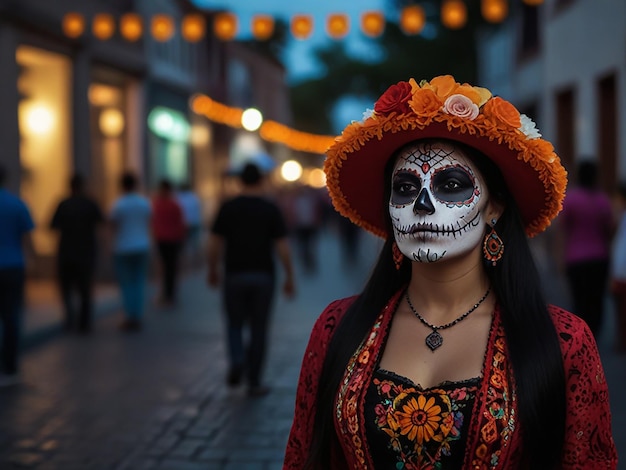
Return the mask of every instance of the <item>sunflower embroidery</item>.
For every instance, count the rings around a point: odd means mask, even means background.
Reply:
[[[442,417],[442,410],[440,406],[436,404],[434,396],[427,399],[423,394],[416,397],[411,397],[402,407],[402,411],[397,411],[397,417],[400,428],[400,434],[407,436],[409,440],[418,442],[416,443],[421,446],[426,441],[430,441],[438,430]],[[398,399],[402,398],[399,395]]]
[[[418,469],[440,468],[443,462],[451,456],[451,446],[462,440],[465,413],[471,410],[471,405],[477,386],[466,384],[451,388],[433,388],[424,390],[417,386],[399,380],[385,380],[374,376],[373,382],[378,395],[378,402],[374,407],[375,427],[386,436],[388,449],[396,455],[399,469],[420,468]]]

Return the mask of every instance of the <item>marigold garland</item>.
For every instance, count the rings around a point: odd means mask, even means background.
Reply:
[[[327,177],[327,186],[335,209],[358,225],[384,239],[387,234],[382,222],[366,216],[356,209],[342,189],[342,168],[346,160],[358,153],[364,165],[371,164],[377,157],[367,154],[368,145],[377,141],[383,141],[386,136],[401,132],[407,133],[406,142],[426,137],[419,132],[438,124],[444,124],[450,135],[442,133],[436,137],[449,138],[471,136],[479,140],[471,141],[478,144],[481,138],[498,143],[508,155],[498,156],[508,168],[512,163],[503,159],[513,158],[534,170],[534,176],[540,181],[545,193],[541,209],[529,209],[533,219],[525,221],[527,236],[532,237],[546,229],[561,210],[567,184],[567,174],[551,143],[541,138],[532,120],[518,111],[510,102],[491,94],[486,88],[457,83],[451,75],[446,75],[418,83],[413,79],[393,85],[378,99],[371,114],[362,121],[349,124],[328,149],[324,167]],[[396,148],[390,148],[388,154],[378,157],[387,159]],[[368,201],[379,208],[381,201]],[[500,166],[494,155],[486,155],[491,158]],[[518,205],[522,206],[518,193],[516,198]],[[524,170],[519,164],[515,169]],[[382,173],[375,176],[382,178]]]

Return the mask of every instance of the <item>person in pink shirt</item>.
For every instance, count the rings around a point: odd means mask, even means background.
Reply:
[[[597,338],[602,325],[609,270],[609,264],[612,236],[614,229],[614,220],[611,200],[607,194],[597,186],[597,164],[590,160],[582,160],[577,166],[577,184],[567,191],[563,204],[563,209],[558,219],[562,244],[562,261],[572,301],[572,311],[585,320],[593,333]]]

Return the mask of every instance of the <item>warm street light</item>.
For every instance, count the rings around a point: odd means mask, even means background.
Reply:
[[[118,108],[108,108],[101,111],[99,118],[99,128],[104,135],[108,137],[118,137],[122,132],[125,125],[125,121],[123,113]]]
[[[347,15],[343,14],[329,14],[327,20],[327,32],[329,36],[335,39],[338,39],[346,36],[349,30],[349,21]]]
[[[66,14],[63,18],[62,28],[66,36],[72,38],[77,38],[81,36],[84,32],[85,28],[85,20],[83,16],[79,13],[70,12]]]
[[[238,30],[238,21],[236,16],[232,13],[224,12],[216,15],[214,22],[214,32],[217,37],[222,40],[226,41],[234,39],[237,34]]]
[[[494,23],[500,23],[507,17],[508,13],[508,7],[507,0],[481,0],[481,11],[483,18],[489,22]]]
[[[127,40],[133,42],[138,40],[142,36],[143,32],[143,22],[141,18],[138,14],[134,13],[127,13],[121,16],[120,23],[120,32],[123,37]]]
[[[260,127],[263,122],[263,117],[260,111],[254,108],[247,108],[243,113],[241,119],[241,123],[244,129],[251,131],[256,131]]]
[[[444,25],[445,26],[450,29],[460,29],[465,25],[467,18],[467,9],[465,3],[461,0],[444,0],[441,9],[441,20]]]
[[[115,21],[113,15],[105,13],[99,13],[94,16],[92,24],[92,31],[95,38],[102,40],[106,40],[110,39],[113,35],[115,31]]]
[[[175,28],[174,23],[171,17],[167,15],[163,14],[157,14],[152,17],[152,21],[151,28],[154,39],[160,42],[165,42],[171,39],[175,32]]]
[[[53,126],[54,122],[54,118],[52,113],[48,107],[43,105],[34,105],[27,111],[26,118],[27,129],[33,134],[41,136],[49,133]]]
[[[311,35],[313,28],[313,21],[310,15],[296,15],[292,17],[291,26],[291,32],[293,36],[297,39],[307,39]]]
[[[281,176],[287,181],[291,182],[296,181],[301,177],[303,170],[301,164],[295,160],[288,160],[282,164],[281,169]]]
[[[421,33],[426,23],[426,16],[422,7],[418,5],[414,5],[403,8],[400,19],[400,26],[404,33],[407,34],[413,35]]]
[[[361,28],[364,34],[370,37],[376,37],[380,36],[383,32],[385,27],[385,21],[384,17],[382,13],[377,11],[369,11],[364,13],[361,18]]]
[[[205,32],[205,21],[204,17],[198,14],[188,14],[183,17],[181,28],[181,34],[184,39],[189,42],[197,42],[201,40],[204,36]]]
[[[252,33],[254,37],[258,40],[265,40],[269,39],[272,35],[274,31],[274,20],[272,16],[258,14],[253,17],[251,27]]]

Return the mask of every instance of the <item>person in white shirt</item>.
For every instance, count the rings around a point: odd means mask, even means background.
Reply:
[[[120,325],[120,329],[127,331],[138,331],[141,327],[145,304],[145,295],[151,246],[150,225],[152,211],[149,199],[138,191],[138,179],[133,173],[124,173],[121,179],[121,186],[123,194],[116,200],[110,214],[110,221],[114,231],[113,242],[113,255],[116,276],[120,287],[125,314],[125,319]]]

